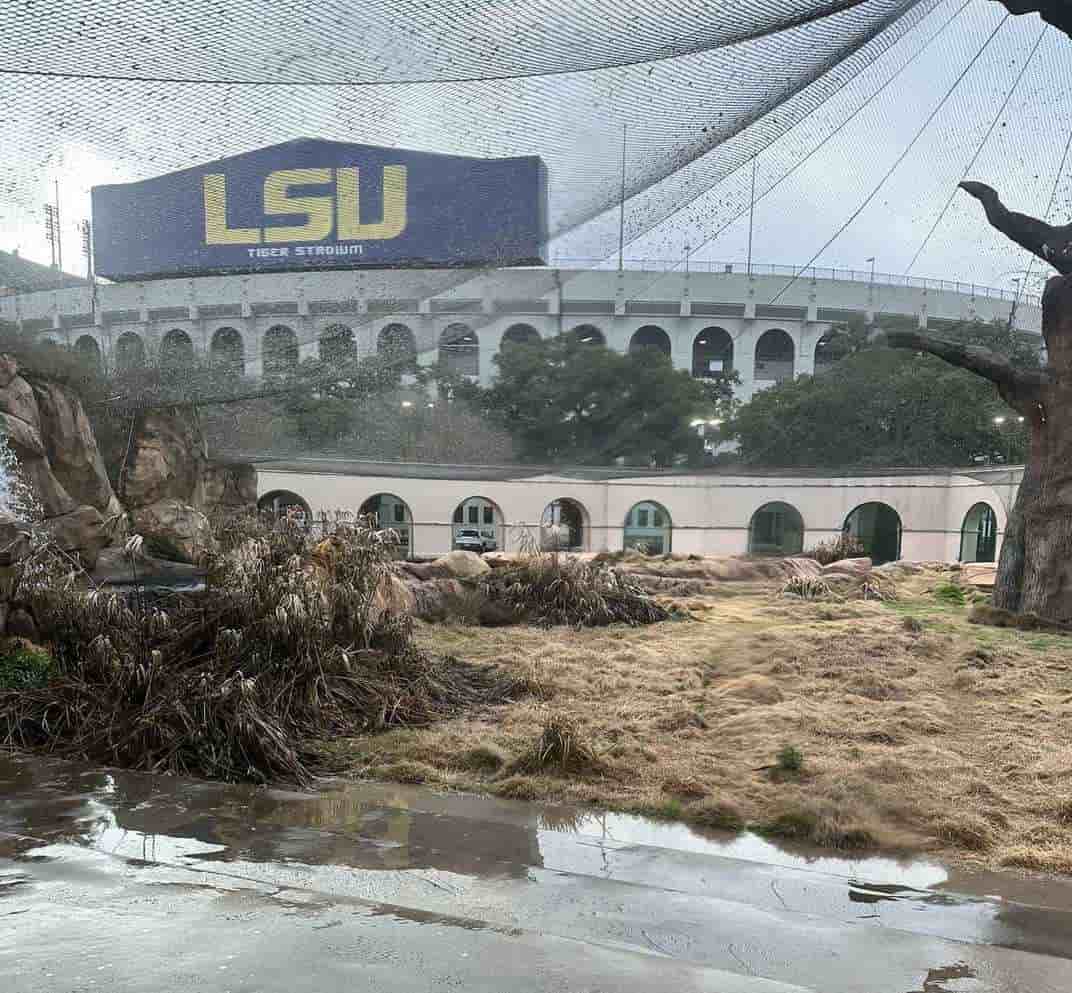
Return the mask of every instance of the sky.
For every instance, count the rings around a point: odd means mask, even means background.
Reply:
[[[868,0],[812,23],[792,23],[826,11],[832,0],[659,0],[643,5],[605,0],[443,0],[433,8],[416,0],[319,0],[171,0],[44,4],[29,0],[0,10],[0,66],[32,75],[0,74],[0,247],[48,263],[41,203],[59,187],[65,269],[81,272],[77,223],[89,215],[90,186],[139,179],[264,145],[304,136],[478,155],[541,154],[549,166],[554,257],[613,259],[617,251],[621,147],[625,127],[627,257],[680,260],[738,262],[747,258],[753,157],[757,184],[751,251],[756,262],[866,269],[872,256],[878,271],[1007,286],[1025,270],[1027,255],[987,228],[975,201],[954,191],[965,172],[998,188],[1011,207],[1042,216],[1053,197],[1052,221],[1072,217],[1072,160],[1058,173],[1072,128],[1072,42],[1034,17],[1012,18],[993,0]],[[128,80],[74,78],[86,74],[137,77]]]

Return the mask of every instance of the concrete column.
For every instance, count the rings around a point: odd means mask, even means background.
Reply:
[[[671,340],[671,358],[674,368],[691,372],[692,366],[692,349],[694,337],[698,328],[694,328],[694,322],[690,319],[684,317],[674,322],[677,326],[672,330],[668,330]]]
[[[797,353],[794,371],[795,376],[814,374],[815,343],[821,335],[820,331],[815,330],[813,325],[804,324],[800,327],[797,333]]]
[[[734,338],[734,347],[733,364],[740,377],[741,384],[738,388],[738,394],[741,398],[746,400],[750,398],[754,390],[755,370],[755,348],[757,337],[756,330],[752,321],[745,320],[740,331]]]

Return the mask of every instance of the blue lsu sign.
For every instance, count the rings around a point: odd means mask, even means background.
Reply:
[[[546,171],[540,158],[478,159],[317,140],[297,140],[136,183],[93,187],[94,264],[98,275],[117,281],[174,275],[372,266],[499,266],[543,264],[546,239]]]

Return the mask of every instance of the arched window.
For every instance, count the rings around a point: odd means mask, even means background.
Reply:
[[[358,511],[362,517],[372,518],[375,526],[381,530],[391,530],[399,534],[399,545],[398,554],[402,557],[407,557],[412,554],[412,536],[413,518],[409,507],[400,497],[387,493],[378,493],[365,500]]]
[[[648,325],[640,328],[633,334],[630,340],[628,349],[629,353],[637,353],[646,349],[654,349],[669,357],[671,353],[671,342],[669,337],[663,329],[653,325]]]
[[[814,367],[815,375],[819,375],[827,371],[851,353],[851,345],[849,337],[844,331],[832,330],[825,333],[816,344],[814,355]]]
[[[597,346],[605,346],[606,340],[602,331],[594,325],[590,324],[582,324],[573,328],[568,334],[579,343]]]
[[[623,548],[640,550],[649,555],[661,555],[671,553],[672,523],[669,513],[661,504],[651,501],[644,501],[634,505],[626,515],[624,529]]]
[[[510,326],[503,335],[500,344],[500,352],[512,345],[534,344],[539,342],[541,337],[537,329],[530,325],[521,323]]]
[[[757,341],[755,353],[755,372],[754,377],[756,381],[780,382],[793,377],[795,360],[795,345],[790,335],[782,329],[772,329],[765,332]]]
[[[800,513],[791,505],[781,502],[773,502],[762,505],[753,515],[749,524],[748,553],[754,555],[790,556],[799,554],[803,551],[804,524]]]
[[[269,514],[276,520],[287,518],[295,521],[303,527],[310,527],[313,521],[311,510],[307,502],[297,494],[290,491],[278,490],[267,493],[258,500],[258,510],[262,513]]]
[[[454,323],[445,328],[439,340],[439,354],[440,362],[447,371],[456,375],[471,377],[478,377],[480,372],[479,351],[479,338],[466,324]]]
[[[214,332],[210,347],[211,362],[231,375],[240,376],[244,374],[244,343],[240,332],[232,327],[221,327]]]
[[[498,550],[504,545],[505,529],[503,515],[497,504],[486,498],[476,496],[465,499],[455,508],[452,519],[452,547],[475,551],[479,553]]]
[[[988,504],[981,502],[974,505],[968,512],[962,523],[959,561],[966,563],[980,562],[987,563],[995,561],[997,540],[997,520],[995,512]]]
[[[193,342],[188,334],[180,329],[172,329],[165,334],[161,342],[160,353],[161,365],[179,366],[192,364],[194,356]]]
[[[275,325],[266,331],[263,340],[263,372],[266,377],[281,377],[295,371],[299,360],[299,348],[296,334],[291,328],[284,325]]]
[[[692,375],[696,378],[711,378],[732,372],[734,347],[732,338],[726,330],[720,327],[708,327],[699,332],[694,339],[692,353]]]
[[[144,367],[145,363],[145,348],[143,340],[138,334],[128,331],[119,336],[115,344],[115,362],[118,370],[129,370]]]
[[[588,515],[582,504],[570,498],[562,498],[554,501],[545,508],[541,518],[541,547],[547,550],[584,551],[588,542]]]
[[[319,338],[319,357],[322,362],[333,364],[340,364],[353,360],[356,356],[357,350],[353,331],[350,327],[340,324],[335,324],[324,329]]]
[[[901,554],[902,522],[897,512],[887,504],[876,502],[868,502],[854,509],[847,517],[843,529],[845,534],[858,539],[864,547],[866,553],[876,565],[898,560]]]
[[[415,337],[410,327],[400,323],[391,323],[381,329],[377,337],[377,354],[383,361],[391,363],[393,368],[399,375],[416,372],[417,366],[417,353]]]
[[[79,357],[91,368],[99,370],[101,366],[101,354],[98,342],[91,335],[81,335],[74,344],[74,350]]]

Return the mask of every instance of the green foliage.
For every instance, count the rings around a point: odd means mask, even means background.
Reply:
[[[804,761],[804,757],[800,749],[792,745],[787,744],[778,751],[777,758],[777,767],[780,771],[788,773],[798,773],[803,769]]]
[[[963,369],[954,368],[932,356],[868,345],[852,335],[850,353],[833,368],[817,376],[804,376],[762,391],[740,409],[726,432],[738,439],[742,459],[752,464],[778,466],[929,466],[970,464],[976,454],[1024,460],[1027,435],[990,383]],[[1037,343],[997,325],[976,324],[935,335],[981,345],[1009,356],[1018,365],[1025,368],[1038,365]],[[996,414],[1008,417],[1003,426],[993,424]]]
[[[933,594],[936,599],[943,603],[961,606],[965,605],[966,601],[965,589],[955,583],[945,582],[936,587]]]
[[[44,687],[52,673],[52,659],[46,652],[25,647],[17,643],[12,643],[0,656],[0,690],[18,690]]]
[[[523,460],[531,462],[568,462],[584,464],[610,464],[619,458],[636,465],[670,465],[682,459],[697,463],[702,460],[702,442],[690,425],[694,418],[715,419],[729,401],[727,383],[704,384],[672,366],[668,358],[655,348],[624,355],[606,348],[583,343],[570,334],[508,348],[497,357],[498,375],[489,389],[464,382],[449,382],[449,390],[511,433]]]

